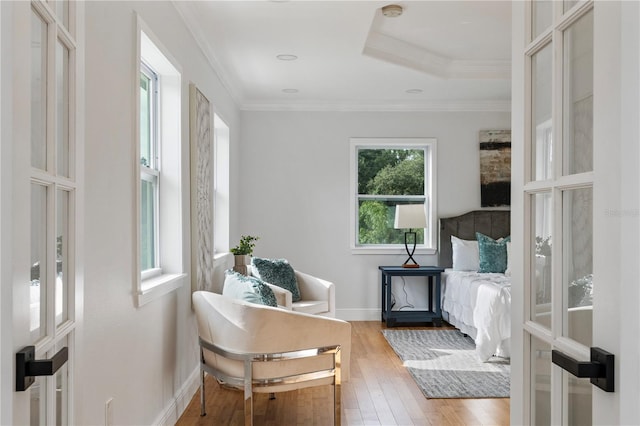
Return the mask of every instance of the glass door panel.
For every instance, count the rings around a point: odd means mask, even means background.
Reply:
[[[545,342],[532,336],[531,341],[531,421],[532,425],[542,426],[551,424],[551,372],[552,368],[551,357],[551,346]]]
[[[68,275],[69,267],[68,262],[69,244],[69,226],[68,221],[70,208],[69,203],[70,199],[69,192],[65,190],[57,190],[56,221],[56,261],[55,294],[55,321],[56,327],[68,319],[68,300],[69,296],[68,285]]]
[[[46,377],[41,376],[36,378],[36,379],[29,389],[30,393],[30,426],[42,426],[46,425]]]
[[[579,0],[564,0],[563,3],[563,11],[566,12],[579,2]]]
[[[543,1],[536,1],[532,2],[532,29],[533,27],[532,39],[534,39],[544,32],[544,31],[550,27],[552,23],[553,1],[549,0]]]
[[[564,151],[563,172],[566,175],[593,171],[593,13],[592,11],[581,18],[564,32],[563,105],[563,127]]]
[[[56,426],[60,426],[69,424],[68,415],[68,367],[66,363],[57,371],[55,376],[56,392]]]
[[[548,44],[544,48],[533,55],[531,59],[532,85],[532,128],[531,141],[533,153],[532,157],[532,180],[546,180],[552,178],[553,174],[552,161],[552,126],[551,122],[552,108],[552,45]]]
[[[69,368],[71,360],[69,360],[55,373],[55,412],[56,426],[60,426],[69,424]],[[69,347],[69,338],[66,336],[55,345],[55,349],[51,355],[52,356],[64,347]]]
[[[47,334],[46,320],[47,302],[47,259],[46,240],[47,230],[47,188],[39,184],[31,184],[31,257],[30,262],[31,266],[30,277],[30,329],[32,342],[36,342]]]
[[[47,163],[47,146],[46,142],[47,122],[46,106],[47,94],[47,24],[43,20],[38,13],[32,10],[31,41],[31,166],[45,171]]]
[[[531,204],[532,208],[533,226],[532,253],[531,264],[532,312],[531,319],[548,328],[551,329],[551,303],[552,299],[551,274],[551,266],[552,244],[551,235],[552,223],[552,197],[550,192],[533,194]]]
[[[572,426],[592,425],[592,392],[593,386],[588,379],[580,379],[567,372],[563,371],[563,382],[566,383],[566,391],[564,396],[567,402],[562,405],[566,408],[565,424]]]
[[[56,134],[57,175],[69,177],[69,175],[69,109],[69,49],[58,40],[56,48]]]
[[[69,0],[55,0],[55,12],[63,26],[69,31]]]
[[[564,311],[566,315],[563,330],[563,335],[575,340],[584,345],[590,347],[592,342],[592,316],[593,268],[593,193],[592,188],[583,188],[563,192],[563,226],[564,230],[563,251]]]

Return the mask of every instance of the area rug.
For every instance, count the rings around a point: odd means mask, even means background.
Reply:
[[[399,330],[383,329],[382,333],[401,360],[427,398],[490,398],[509,397],[510,387],[510,367],[508,359],[494,357],[486,362],[481,362],[475,354],[475,342],[469,337],[464,335],[457,330]]]

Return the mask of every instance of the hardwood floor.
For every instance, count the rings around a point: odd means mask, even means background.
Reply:
[[[386,326],[378,321],[352,322],[351,380],[342,385],[342,425],[349,425],[509,425],[509,399],[426,399],[380,332]],[[332,425],[332,399],[329,385],[297,391],[278,393],[276,400],[268,400],[268,394],[254,394],[254,424],[270,426],[297,425]],[[200,418],[199,391],[194,397],[178,422],[177,426],[206,425],[243,425],[242,392],[222,388],[211,377],[207,377],[206,388],[206,406],[207,416]]]

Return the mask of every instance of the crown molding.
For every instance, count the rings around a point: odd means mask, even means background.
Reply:
[[[485,100],[483,101],[439,101],[415,103],[366,103],[358,102],[326,103],[292,103],[288,103],[246,102],[239,107],[243,111],[290,111],[313,112],[511,112],[511,101],[505,101]]]
[[[511,78],[511,63],[507,60],[457,60],[440,55],[420,47],[373,30],[368,34],[363,51],[364,55],[409,68],[443,79],[502,79],[506,80]]]
[[[213,72],[218,78],[222,85],[232,98],[236,105],[242,104],[242,90],[240,90],[233,79],[229,76],[221,62],[214,53],[213,49],[207,40],[207,38],[200,27],[190,4],[192,2],[177,0],[170,0],[185,24],[188,30],[194,38],[197,45],[209,63]]]

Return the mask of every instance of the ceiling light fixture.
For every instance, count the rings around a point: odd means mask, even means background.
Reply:
[[[298,93],[299,91],[298,89],[292,88],[285,88],[287,89],[282,89],[282,92],[290,94]]]
[[[392,5],[383,6],[381,9],[384,16],[392,18],[395,17],[402,15],[403,11],[403,10],[402,6],[394,4],[390,4]]]
[[[408,89],[404,91],[409,94],[418,94],[423,93],[423,90],[421,89]]]
[[[292,61],[298,59],[298,56],[291,54],[280,54],[276,56],[277,59],[285,61]]]

